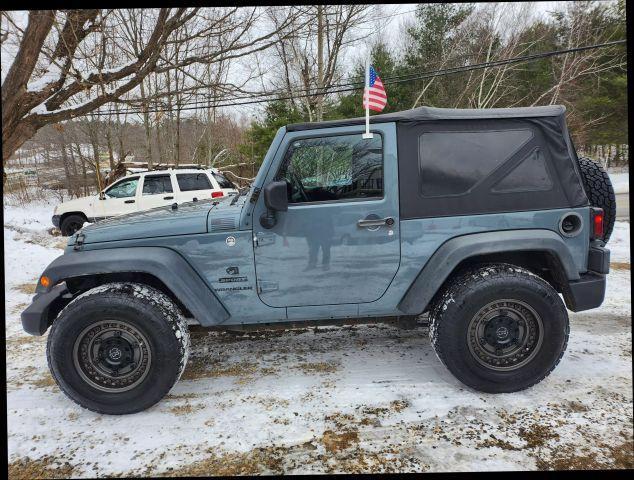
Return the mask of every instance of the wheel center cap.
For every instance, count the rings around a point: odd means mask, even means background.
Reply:
[[[118,360],[121,358],[122,354],[121,350],[117,347],[114,347],[109,350],[108,354],[111,360]]]
[[[496,331],[496,335],[498,339],[503,339],[508,336],[508,334],[509,332],[507,327],[501,326]]]

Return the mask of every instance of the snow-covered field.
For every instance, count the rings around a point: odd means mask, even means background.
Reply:
[[[241,334],[192,331],[193,353],[182,379],[164,400],[149,410],[132,416],[114,417],[87,412],[70,401],[60,391],[49,375],[45,357],[45,338],[27,336],[21,329],[19,314],[29,302],[36,279],[44,267],[61,252],[66,239],[48,234],[52,203],[38,202],[24,208],[4,206],[8,447],[10,478],[170,475],[202,475],[329,472],[446,471],[633,467],[632,436],[632,374],[629,221],[618,221],[611,245],[613,267],[608,279],[607,299],[601,308],[572,315],[569,347],[559,366],[545,381],[524,392],[491,396],[465,388],[439,363],[428,341],[425,327],[405,331],[385,324]]]
[[[610,179],[612,183],[615,193],[618,194],[629,193],[629,173],[627,172],[617,173],[613,172],[609,172]]]

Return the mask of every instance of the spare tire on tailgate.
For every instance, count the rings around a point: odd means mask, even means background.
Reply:
[[[579,162],[583,184],[591,206],[602,208],[604,212],[604,230],[603,241],[607,243],[613,230],[616,217],[616,200],[614,190],[608,174],[600,164],[586,157],[580,157]]]

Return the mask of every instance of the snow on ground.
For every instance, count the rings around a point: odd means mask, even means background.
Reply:
[[[43,205],[21,209],[5,206],[5,263],[8,448],[11,478],[164,475],[187,475],[332,472],[445,471],[632,467],[632,375],[629,222],[618,222],[614,234],[613,266],[603,307],[572,315],[569,346],[560,364],[548,378],[531,389],[513,394],[493,395],[476,392],[460,384],[435,357],[424,326],[404,331],[388,325],[367,325],[237,334],[192,330],[193,351],[183,377],[164,400],[147,411],[131,416],[104,416],[84,410],[66,398],[52,380],[45,361],[45,337],[31,337],[22,332],[19,315],[30,300],[35,281],[45,266],[63,251],[64,238],[49,235],[46,209]]]
[[[613,188],[616,194],[629,193],[629,173],[627,172],[621,173],[609,172],[609,176],[613,186]]]
[[[607,245],[610,250],[610,257],[611,262],[623,262],[630,263],[630,221],[617,221],[615,227]]]

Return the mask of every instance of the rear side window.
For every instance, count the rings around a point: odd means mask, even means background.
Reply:
[[[419,157],[421,173],[421,192],[424,197],[432,197],[458,195],[466,193],[524,146],[534,136],[530,130],[514,130],[494,131],[445,132],[426,132],[419,137]]]
[[[211,183],[205,172],[199,172],[201,173],[181,174],[176,175],[178,184],[181,191],[185,191],[206,190],[212,189]]]
[[[514,192],[535,191],[547,191],[553,188],[553,183],[550,176],[544,156],[540,148],[535,148],[531,153],[526,156],[512,171],[498,182],[492,189],[493,192],[500,193]]]
[[[231,189],[235,188],[235,185],[223,175],[219,173],[213,172],[212,173],[212,174],[215,179],[218,183],[220,187],[220,188],[227,189]]]
[[[383,161],[382,138],[379,134],[372,139],[364,139],[358,134],[301,139],[293,141],[286,152],[283,164],[277,178],[286,180],[288,187],[289,203],[299,203],[383,197]]]
[[[143,195],[151,195],[167,193],[172,193],[173,191],[170,176],[168,175],[154,175],[150,176],[145,176],[143,184]]]

